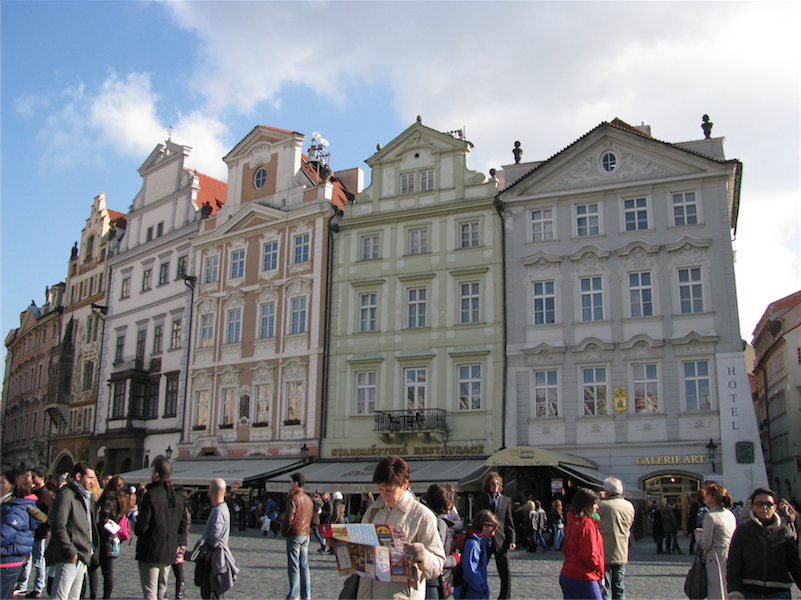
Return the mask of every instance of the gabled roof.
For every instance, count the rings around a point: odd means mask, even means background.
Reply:
[[[196,200],[197,207],[200,208],[207,203],[212,207],[211,216],[215,215],[220,207],[224,205],[226,199],[227,189],[227,184],[208,175],[195,171],[195,175],[197,175],[200,181],[200,188]]]
[[[318,163],[310,159],[306,154],[301,154],[301,169],[311,182],[315,186],[322,184],[328,179],[333,185],[333,191],[331,203],[340,210],[343,210],[345,202],[353,200],[354,194],[346,189],[339,179],[330,174],[330,168],[326,166],[321,168],[318,174]]]
[[[792,309],[801,304],[801,291],[796,292],[769,304],[751,335],[756,336],[758,331],[760,331],[768,322],[773,321],[783,316]]]
[[[468,152],[473,148],[473,144],[462,137],[462,131],[441,132],[423,124],[420,116],[416,122],[375,153],[365,161],[370,167],[385,160],[391,159],[400,152],[416,145],[425,146],[433,146],[433,142],[420,137],[416,143],[412,141],[415,135],[428,135],[451,148]]]
[[[224,161],[238,150],[242,144],[248,140],[257,130],[266,130],[292,136],[301,136],[306,137],[302,133],[264,125],[256,125],[253,129],[238,142],[223,158]]]

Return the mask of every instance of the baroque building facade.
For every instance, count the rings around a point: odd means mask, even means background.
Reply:
[[[651,498],[675,500],[682,506],[706,478],[720,480],[740,501],[765,480],[764,463],[751,401],[738,322],[731,234],[737,227],[742,163],[724,158],[723,138],[712,138],[705,128],[705,139],[671,144],[652,138],[649,126],[632,127],[617,120],[603,123],[548,160],[504,167],[505,188],[500,195],[506,222],[506,250],[508,389],[507,445],[555,449],[592,461],[597,470],[621,478],[628,488],[645,490]]]
[[[191,148],[168,141],[156,146],[139,170],[143,183],[126,216],[127,225],[124,235],[117,235],[107,254],[109,273],[100,361],[100,381],[95,418],[95,430],[90,440],[90,460],[107,473],[120,473],[147,466],[157,458],[171,455],[180,442],[183,428],[194,279],[191,275],[193,256],[190,238],[197,233],[203,217],[213,215],[225,201],[226,184],[192,169],[186,164]]]

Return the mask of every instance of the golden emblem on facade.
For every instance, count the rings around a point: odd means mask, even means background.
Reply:
[[[622,413],[626,412],[627,408],[627,396],[626,392],[625,387],[621,386],[616,388],[613,395],[614,406],[614,410],[618,413]]]

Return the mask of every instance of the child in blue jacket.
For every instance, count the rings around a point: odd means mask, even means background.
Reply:
[[[461,557],[461,565],[464,584],[455,590],[455,597],[459,598],[488,600],[490,592],[488,582],[487,570],[488,556],[488,547],[492,537],[499,526],[499,521],[493,512],[489,510],[482,510],[474,517],[472,525],[468,530]]]

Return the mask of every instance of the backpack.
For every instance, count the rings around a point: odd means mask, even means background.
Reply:
[[[131,535],[130,523],[126,515],[122,515],[118,523],[120,527],[119,531],[117,532],[117,536],[121,542],[130,539]]]
[[[452,569],[453,573],[453,588],[461,587],[461,591],[460,598],[464,598],[467,592],[467,587],[464,583],[464,577],[461,559],[458,565]],[[468,533],[457,533],[454,537],[452,552],[459,550],[460,554],[462,554],[466,540],[468,539]],[[480,544],[482,556],[482,560],[485,555],[486,547],[482,544]]]

